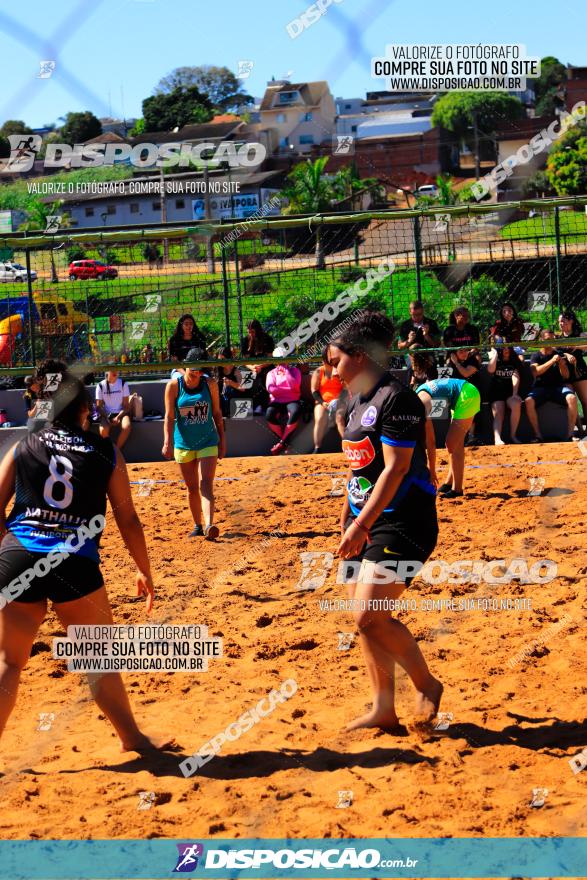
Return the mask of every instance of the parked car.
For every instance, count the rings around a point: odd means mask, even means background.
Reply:
[[[27,282],[27,268],[19,264],[15,264],[10,262],[0,262],[0,282]],[[31,270],[31,280],[35,280],[37,277],[37,273]]]
[[[79,260],[71,263],[69,267],[69,279],[73,280],[114,278],[118,277],[118,271],[114,266],[110,266],[95,260]]]
[[[424,196],[435,197],[439,194],[439,190],[437,186],[433,184],[428,185],[424,185],[417,188],[416,192],[416,196]]]
[[[10,265],[12,265],[17,271],[26,273],[26,266],[17,263],[11,262]],[[31,280],[37,280],[37,272],[31,268],[30,274]]]

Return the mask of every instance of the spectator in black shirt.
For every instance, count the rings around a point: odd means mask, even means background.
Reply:
[[[491,403],[493,418],[494,441],[496,446],[505,445],[501,435],[505,415],[508,407],[510,411],[510,439],[512,443],[518,444],[517,433],[521,412],[522,399],[519,394],[519,390],[521,381],[520,370],[523,359],[511,348],[507,347],[499,350],[491,348],[487,371],[491,378],[489,397]]]
[[[274,340],[263,328],[260,322],[255,319],[247,324],[248,335],[241,340],[241,355],[256,358],[266,356],[272,356],[275,346]],[[266,389],[266,376],[272,368],[271,364],[258,364],[247,364],[248,369],[254,373],[253,385],[250,390],[254,408],[258,412],[267,408],[269,401],[269,396]]]
[[[552,345],[548,343],[555,339],[553,331],[546,329],[541,331],[540,338],[544,344],[539,351],[532,355],[530,363],[534,381],[532,389],[525,400],[527,415],[537,439],[533,442],[543,441],[537,415],[537,409],[548,401],[554,402],[567,407],[568,419],[568,440],[572,437],[578,409],[577,404],[577,397],[568,383],[570,372],[568,363],[564,356],[558,353]]]
[[[585,361],[585,348],[587,344],[587,339],[584,346],[575,346],[557,347],[558,352],[563,354],[568,363],[570,372],[569,382],[581,403],[583,414],[583,419],[587,421],[587,365]],[[562,341],[565,337],[570,338],[578,338],[582,336],[582,327],[574,312],[570,310],[563,310],[558,319],[560,334],[558,338]],[[580,415],[577,421],[580,435],[584,435]]]
[[[425,316],[422,302],[418,300],[410,303],[410,318],[400,325],[398,346],[400,349],[435,348],[440,347],[441,332],[436,321]]]
[[[449,317],[449,325],[445,330],[443,336],[443,342],[446,347],[451,348],[459,346],[470,348],[474,347],[480,343],[480,336],[478,328],[474,325],[470,323],[470,314],[468,309],[463,306],[452,311]]]
[[[179,319],[175,330],[168,343],[169,360],[181,363],[185,360],[189,351],[193,348],[201,349],[203,360],[206,355],[206,341],[204,336],[198,327],[192,314],[184,314]],[[183,373],[183,368],[178,370]]]

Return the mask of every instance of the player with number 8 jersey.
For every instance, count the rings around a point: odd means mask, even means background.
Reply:
[[[21,672],[29,659],[36,634],[44,620],[49,599],[64,629],[75,627],[111,626],[114,620],[100,569],[98,548],[105,521],[107,496],[122,538],[137,567],[136,593],[147,598],[147,612],[151,610],[154,591],[144,533],[133,504],[124,457],[109,440],[84,430],[91,404],[83,382],[68,372],[63,362],[46,361],[36,371],[43,399],[51,401],[50,423],[13,446],[0,463],[0,690],[0,735],[14,706]],[[167,741],[157,743],[140,730],[132,713],[122,679],[118,671],[89,675],[89,686],[99,707],[118,732],[122,750],[149,751],[166,747]],[[58,378],[54,393],[49,395],[49,371]],[[14,506],[6,518],[6,507],[14,495]]]
[[[66,542],[95,517],[103,517],[106,511],[106,488],[116,462],[116,449],[110,441],[82,431],[74,432],[62,427],[50,425],[37,433],[30,434],[17,445],[14,451],[16,474],[16,493],[14,505],[6,524],[9,534],[27,550],[37,553],[60,552],[71,552],[72,541]],[[100,531],[78,543],[75,552],[80,556],[99,562],[98,548],[100,539]]]

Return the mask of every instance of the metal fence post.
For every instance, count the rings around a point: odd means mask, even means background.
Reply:
[[[237,311],[239,327],[239,340],[238,338],[239,346],[244,334],[243,325],[242,302],[240,280],[240,273],[238,261],[238,239],[235,239],[234,244],[235,276],[237,301]],[[246,279],[244,283],[245,287],[245,295],[246,293]]]
[[[413,228],[414,250],[416,274],[416,286],[417,294],[416,299],[421,300],[421,237],[420,218],[416,215],[413,219]]]
[[[227,262],[224,242],[221,242],[222,279],[223,285],[224,309],[225,333],[226,341],[226,345],[230,347],[230,324],[229,301],[229,288],[227,274]]]
[[[555,260],[556,274],[557,306],[560,313],[561,306],[561,275],[560,262],[561,258],[560,241],[560,221],[559,208],[557,205],[554,210],[555,218],[554,216],[555,235],[556,253]]]
[[[25,250],[25,259],[27,274],[28,302],[29,316],[29,335],[31,347],[31,363],[34,368],[36,365],[36,340],[34,316],[34,311],[35,307],[33,295],[31,271],[30,252],[28,246]]]

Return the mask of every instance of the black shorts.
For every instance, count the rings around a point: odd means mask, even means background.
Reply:
[[[435,496],[413,487],[396,513],[380,516],[370,530],[371,540],[367,542],[359,555],[350,561],[356,562],[365,560],[378,563],[394,561],[401,562],[418,562],[424,564],[435,549],[438,537],[438,526]],[[344,527],[349,526],[355,517],[350,516]],[[414,577],[406,577],[405,581],[407,587]]]
[[[30,581],[30,585],[17,597],[8,601],[32,603],[47,599],[56,604],[80,599],[101,588],[104,584],[98,563],[85,557],[72,554],[43,576],[36,576]],[[45,554],[29,552],[13,536],[7,535],[0,548],[0,591],[33,567],[38,560],[46,558]],[[11,591],[7,591],[4,595],[9,599]]]
[[[543,405],[547,402],[552,402],[563,406],[567,406],[567,396],[574,394],[574,389],[565,383],[565,385],[553,387],[543,386],[534,387],[529,393],[526,398],[532,398],[537,408]]]

